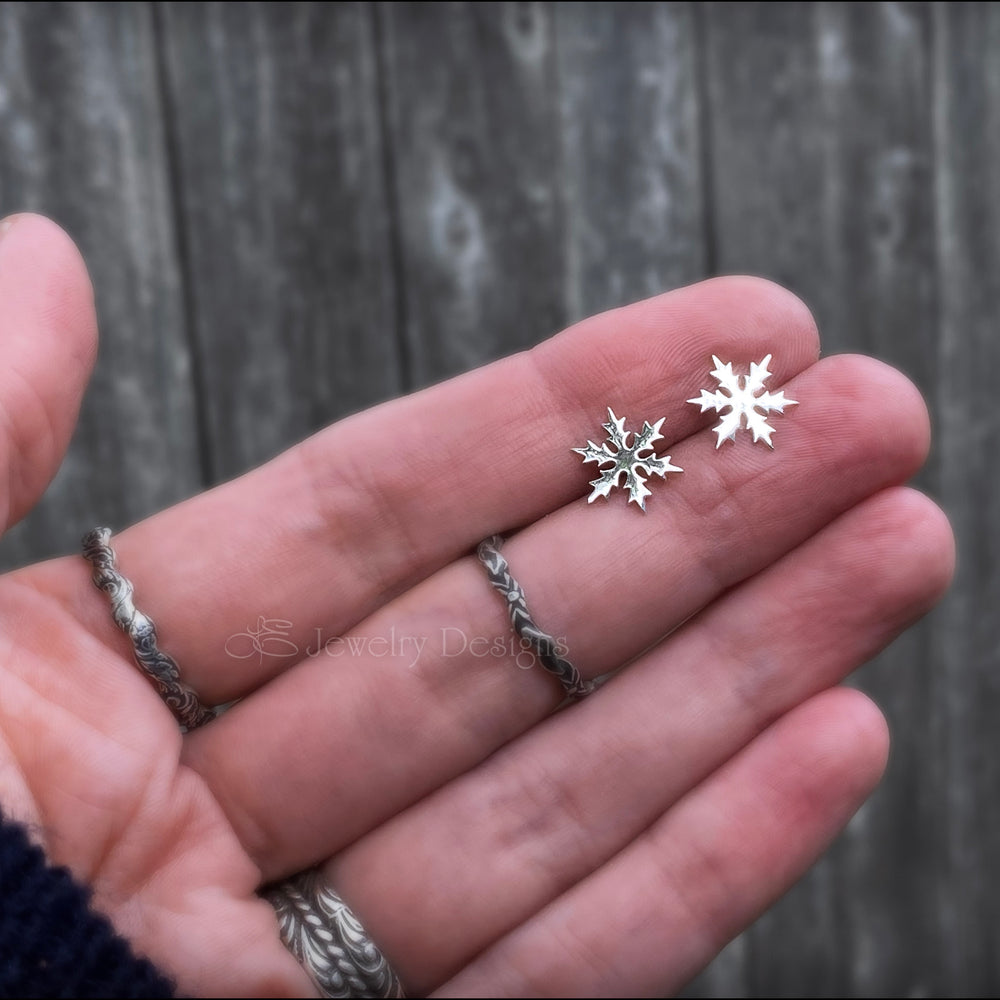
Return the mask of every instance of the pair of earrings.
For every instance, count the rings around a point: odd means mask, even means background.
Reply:
[[[645,485],[648,476],[655,475],[666,478],[667,473],[684,471],[670,463],[670,456],[658,457],[653,450],[653,444],[664,436],[659,433],[664,417],[651,426],[647,420],[631,445],[627,442],[632,432],[624,429],[625,419],[617,417],[609,406],[609,421],[603,425],[608,434],[608,440],[599,446],[588,440],[587,447],[571,449],[583,457],[584,463],[595,462],[601,471],[599,478],[591,482],[593,490],[587,501],[592,502],[599,496],[609,497],[611,489],[620,486],[629,490],[629,502],[635,502],[645,512],[645,499],[651,492]],[[762,440],[773,449],[771,438],[774,429],[766,421],[771,410],[783,413],[784,407],[797,405],[797,401],[785,398],[783,391],[775,393],[764,390],[764,383],[770,376],[768,365],[772,357],[769,353],[760,363],[751,363],[749,375],[735,375],[731,363],[724,364],[713,354],[715,368],[711,373],[718,383],[716,391],[700,390],[700,397],[686,401],[700,407],[702,413],[714,408],[721,416],[720,422],[714,429],[717,435],[716,449],[727,439],[734,441],[738,430],[744,426],[752,432],[754,442]],[[618,482],[624,473],[624,483]]]

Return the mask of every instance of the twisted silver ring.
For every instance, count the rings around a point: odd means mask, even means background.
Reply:
[[[357,919],[336,892],[323,884],[315,870],[308,870],[262,892],[275,910],[282,942],[302,964],[323,997],[355,997],[396,998],[405,996],[397,976]],[[202,704],[191,687],[181,681],[177,663],[158,647],[154,622],[133,605],[133,584],[118,571],[116,554],[110,545],[110,528],[95,528],[83,538],[83,554],[93,567],[92,581],[110,598],[114,621],[131,639],[136,663],[151,682],[183,728],[191,730],[215,718],[215,712]]]
[[[499,551],[503,539],[497,534],[480,542],[477,551],[478,558],[485,569],[491,584],[505,600],[511,624],[516,634],[529,644],[543,668],[558,678],[568,698],[579,699],[593,692],[596,686],[594,682],[584,680],[575,666],[558,652],[559,644],[555,638],[542,630],[533,620],[528,610],[524,591],[512,575],[506,560]]]
[[[309,870],[265,891],[262,896],[276,909],[282,941],[308,972],[322,997],[337,998],[400,998],[405,996],[398,977],[382,953],[367,934],[357,918],[335,891],[323,882],[317,870]]]
[[[140,669],[152,683],[181,726],[188,730],[201,726],[215,718],[215,712],[202,704],[193,689],[181,680],[177,663],[158,648],[156,629],[152,619],[137,609],[133,602],[133,585],[118,571],[116,554],[110,545],[110,528],[98,527],[87,533],[83,540],[83,554],[93,567],[92,579],[95,585],[107,594],[111,602],[113,619],[118,626],[131,640],[135,660]]]

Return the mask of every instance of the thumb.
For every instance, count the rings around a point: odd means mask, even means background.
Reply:
[[[83,260],[70,238],[54,223],[37,215],[15,215],[0,222],[0,527],[4,530],[22,518],[38,500],[60,466],[76,423],[81,399],[95,359],[97,336],[92,287]]]

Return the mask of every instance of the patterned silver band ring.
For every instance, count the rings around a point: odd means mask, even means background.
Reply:
[[[275,908],[282,942],[302,964],[323,997],[405,997],[396,974],[345,903],[331,888],[323,885],[316,870],[309,870],[271,887],[261,893]],[[110,598],[114,621],[131,640],[136,661],[184,729],[191,730],[215,718],[215,712],[202,704],[193,690],[180,679],[178,664],[158,647],[154,621],[134,607],[132,583],[118,571],[116,554],[110,545],[110,528],[95,528],[83,538],[83,554],[93,567],[92,581]]]
[[[491,584],[505,600],[509,617],[515,633],[529,644],[543,668],[558,678],[568,697],[578,699],[592,693],[596,686],[594,682],[584,680],[574,665],[558,653],[559,644],[556,639],[538,627],[528,611],[524,591],[511,574],[508,563],[499,551],[503,539],[498,535],[494,535],[478,544],[477,555],[486,571]]]
[[[215,718],[215,712],[202,704],[193,689],[181,680],[176,662],[158,648],[156,629],[152,620],[136,608],[133,602],[133,585],[118,571],[116,554],[110,545],[110,528],[98,527],[87,533],[83,540],[83,554],[93,567],[92,579],[95,585],[107,594],[111,602],[114,621],[131,640],[135,662],[152,683],[181,726],[188,730],[201,726]]]
[[[309,870],[265,891],[263,895],[275,909],[282,941],[308,972],[322,997],[347,998],[399,998],[405,996],[398,977],[384,956],[367,934],[357,918],[336,892],[323,882],[317,871]]]

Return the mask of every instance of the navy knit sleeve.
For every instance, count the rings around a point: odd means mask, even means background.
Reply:
[[[31,843],[22,826],[5,821],[0,815],[0,997],[106,998],[146,998],[174,996],[172,985],[148,960],[136,957],[127,941],[116,933],[109,920],[89,907],[90,891],[75,882],[67,869],[50,865],[41,850]]]

